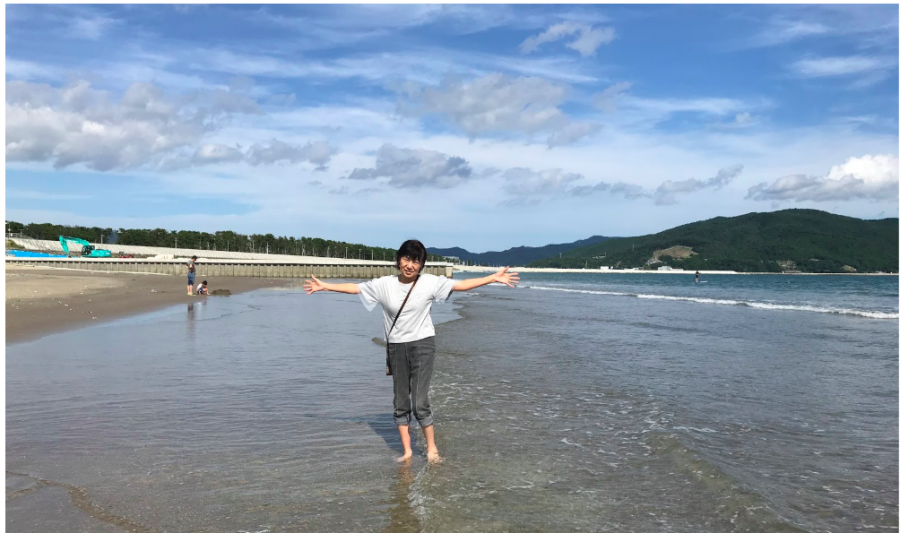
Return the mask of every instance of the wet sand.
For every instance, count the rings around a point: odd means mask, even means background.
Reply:
[[[69,330],[90,323],[143,313],[167,306],[207,298],[203,296],[186,296],[186,277],[154,274],[95,272],[37,267],[23,267],[6,265],[6,342],[11,343],[32,340],[46,334]],[[262,288],[285,285],[297,281],[284,279],[228,277],[224,278],[202,277],[202,264],[197,281],[208,280],[210,290],[227,289],[234,294]]]

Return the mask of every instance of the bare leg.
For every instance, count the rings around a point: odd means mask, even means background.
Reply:
[[[427,456],[429,463],[439,463],[443,461],[439,454],[438,449],[435,443],[434,434],[434,424],[423,428],[423,432],[426,440],[427,448]]]
[[[398,462],[402,462],[407,461],[411,459],[413,454],[411,447],[411,439],[408,425],[399,425],[398,429],[404,450],[404,455],[396,460]]]

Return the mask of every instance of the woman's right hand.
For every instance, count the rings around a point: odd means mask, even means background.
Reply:
[[[306,294],[310,295],[316,292],[320,291],[325,290],[324,284],[314,276],[310,275],[312,279],[306,279],[303,287]]]

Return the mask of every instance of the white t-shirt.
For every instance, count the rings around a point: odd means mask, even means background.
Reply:
[[[450,297],[455,282],[443,276],[437,276],[430,274],[420,274],[418,281],[392,331],[391,326],[413,283],[402,284],[397,275],[381,277],[359,284],[359,296],[364,306],[371,312],[378,303],[383,307],[384,333],[391,331],[389,338],[390,343],[410,342],[434,336],[435,332],[430,313],[432,302],[442,303]]]

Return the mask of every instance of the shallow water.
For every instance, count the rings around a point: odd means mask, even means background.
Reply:
[[[449,351],[435,380],[447,454],[467,458],[426,474],[416,486],[427,530],[494,528],[515,531],[834,531],[897,528],[897,351],[897,320],[872,317],[897,313],[897,278],[793,278],[765,276],[707,276],[709,284],[695,284],[692,276],[590,276],[528,275],[515,293],[493,287],[480,290],[465,307],[466,320],[444,325],[440,334]],[[769,307],[722,305],[721,300],[769,301]],[[854,313],[820,312],[822,308],[858,311]]]
[[[412,477],[403,477],[392,460],[402,452],[391,414],[391,380],[384,375],[384,349],[371,341],[380,334],[379,315],[367,312],[355,296],[330,294],[307,297],[297,286],[291,291],[266,290],[224,298],[213,298],[158,312],[11,346],[7,350],[7,470],[88,490],[91,501],[106,507],[113,517],[125,517],[154,531],[318,531],[376,530],[391,526],[391,521],[416,523],[404,496]],[[435,322],[456,318],[450,305],[436,306]],[[14,515],[21,522],[6,522],[11,532],[34,514]],[[411,468],[422,469],[422,459],[417,457]]]
[[[437,435],[446,463],[427,468],[419,455],[409,468],[398,468],[391,460],[401,451],[391,416],[391,382],[383,373],[383,348],[371,341],[381,333],[378,312],[367,313],[355,296],[268,290],[207,301],[11,346],[7,350],[7,470],[85,489],[91,503],[153,531],[841,531],[897,528],[897,319],[897,298],[897,278],[738,276],[705,276],[706,284],[693,284],[693,276],[524,275],[522,288],[487,287],[452,298],[466,318],[454,321],[454,305],[435,306],[439,354],[433,388]],[[7,530],[24,532],[22,519],[41,515],[24,495],[7,501]],[[724,300],[770,303],[768,307],[716,303]]]

